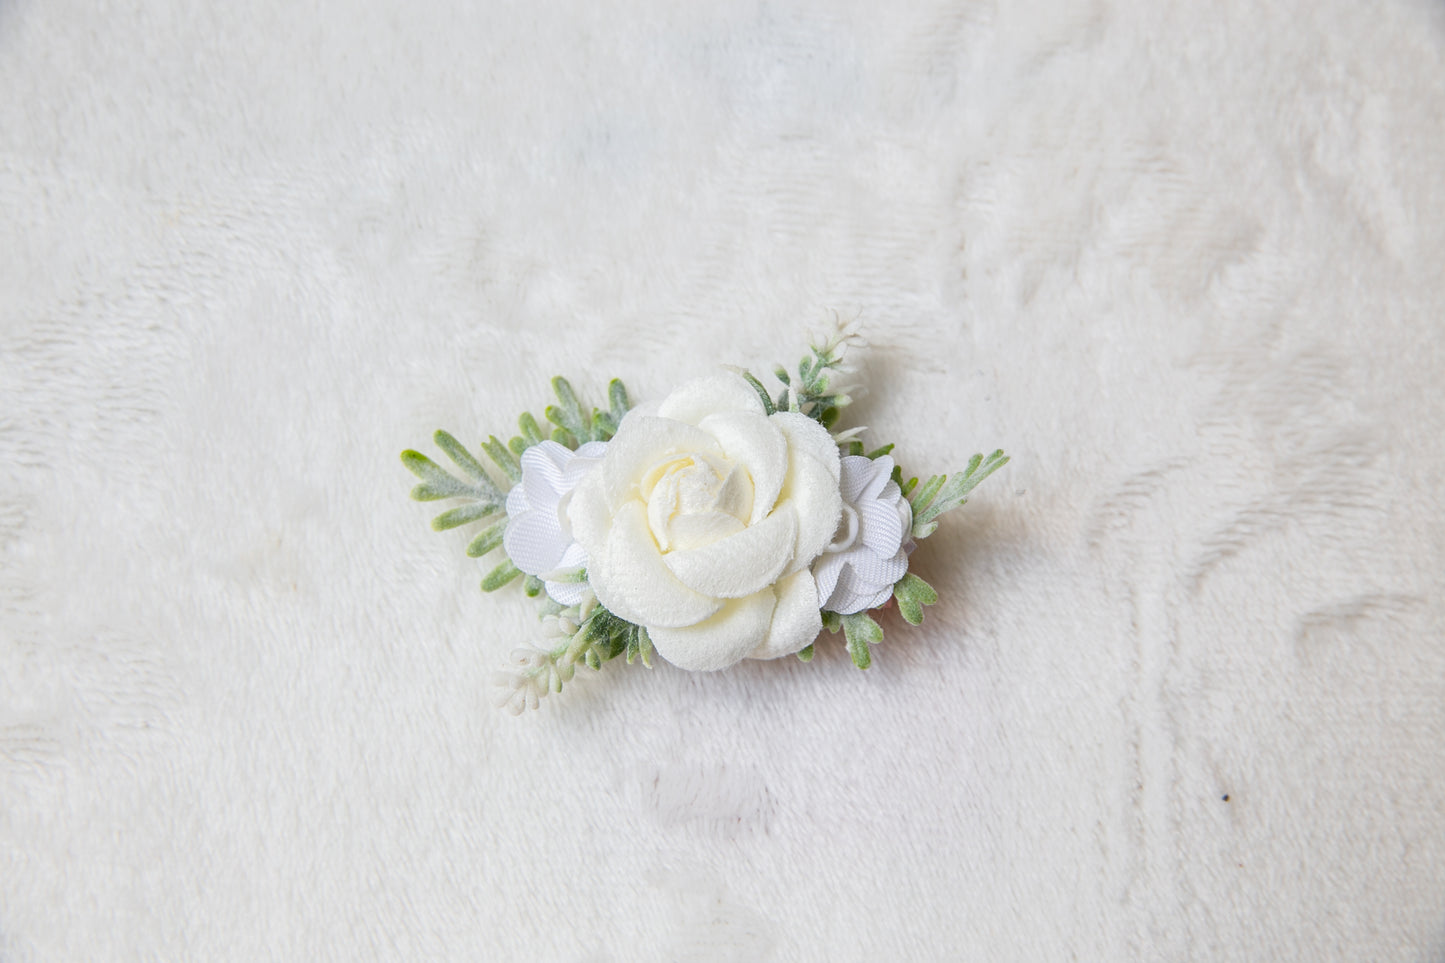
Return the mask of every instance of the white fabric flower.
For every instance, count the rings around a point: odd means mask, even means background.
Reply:
[[[807,646],[821,630],[818,596],[809,567],[834,535],[841,513],[838,451],[829,433],[809,417],[788,411],[767,415],[756,392],[739,375],[723,374],[686,383],[658,405],[638,407],[624,417],[599,469],[579,482],[568,510],[574,534],[589,556],[589,582],[599,601],[617,616],[646,627],[657,651],[670,662],[690,670],[721,669],[745,657],[776,658]]]
[[[522,478],[508,493],[506,503],[508,518],[503,544],[508,557],[522,572],[542,578],[548,595],[562,605],[577,605],[585,599],[589,589],[585,582],[548,579],[548,575],[560,575],[585,568],[588,562],[587,553],[573,538],[567,514],[567,506],[574,488],[583,477],[600,463],[607,447],[606,442],[587,442],[574,451],[549,439],[531,447],[520,455]]]
[[[851,614],[884,605],[892,593],[893,587],[907,572],[912,522],[911,506],[891,477],[895,465],[891,457],[848,456],[841,459],[841,489],[844,515],[835,538],[812,568],[822,609],[840,614]]]

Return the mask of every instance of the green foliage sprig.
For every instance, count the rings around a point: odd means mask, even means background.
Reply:
[[[831,429],[842,409],[851,403],[848,380],[856,371],[856,367],[846,360],[850,350],[867,346],[858,331],[856,320],[843,323],[835,315],[833,328],[825,334],[815,338],[792,375],[784,365],[776,365],[772,372],[783,387],[774,398],[752,373],[745,370],[739,371],[758,394],[768,415],[784,410],[801,413]]]
[[[772,372],[783,387],[775,398],[751,372],[741,372],[761,398],[767,412],[796,411],[812,417],[831,431],[842,409],[852,402],[844,379],[855,371],[847,359],[849,349],[866,345],[858,333],[856,321],[842,322],[835,316],[833,329],[813,341],[808,355],[799,362],[796,377],[780,364]],[[935,532],[941,515],[963,506],[976,486],[1010,460],[1001,449],[989,455],[975,454],[963,471],[950,475],[933,475],[921,484],[916,476],[905,481],[900,467],[895,466],[892,479],[909,502],[912,518],[911,538],[917,543]],[[866,611],[844,615],[826,610],[822,614],[824,628],[834,634],[843,630],[850,658],[859,669],[867,669],[872,663],[870,647],[883,641],[883,629]],[[911,571],[894,585],[892,597],[905,621],[915,626],[922,623],[924,608],[938,602],[937,590]],[[876,459],[894,451],[892,442],[869,451],[856,436],[862,428],[833,433],[845,453]],[[812,644],[796,654],[805,663],[815,656]]]
[[[433,530],[444,531],[480,522],[484,524],[466,546],[466,555],[475,559],[501,549],[504,558],[480,580],[482,592],[493,592],[521,577],[525,595],[541,599],[541,615],[564,641],[550,650],[526,648],[515,651],[513,671],[497,674],[505,681],[503,703],[514,711],[537,704],[537,700],[572,680],[578,662],[598,670],[604,662],[623,655],[629,664],[638,659],[651,668],[652,644],[644,628],[621,620],[593,600],[589,606],[561,606],[545,594],[542,579],[522,573],[505,553],[506,494],[479,458],[451,434],[438,429],[432,439],[459,471],[454,474],[417,450],[404,450],[400,460],[421,481],[410,493],[418,501],[454,500],[461,503],[438,514],[431,522]],[[610,441],[631,404],[624,384],[616,378],[608,384],[608,409],[584,408],[571,384],[560,375],[551,382],[557,401],[543,410],[550,429],[526,411],[517,418],[518,434],[504,442],[493,434],[478,446],[510,487],[522,479],[521,456],[526,450],[548,439],[574,450],[589,441]]]
[[[450,433],[438,429],[432,439],[461,471],[461,476],[454,475],[420,452],[408,449],[401,454],[402,463],[423,482],[412,489],[411,498],[421,501],[453,499],[463,502],[433,518],[432,529],[442,531],[501,516],[477,533],[466,547],[466,556],[477,559],[501,547],[506,527],[505,495],[478,459]],[[610,440],[630,405],[626,388],[617,378],[609,383],[609,409],[584,409],[567,379],[555,376],[551,384],[559,403],[545,407],[544,416],[553,426],[548,434],[530,412],[523,412],[517,420],[519,433],[504,444],[493,434],[479,447],[511,485],[521,480],[520,456],[529,448],[549,438],[574,451],[584,442]],[[483,592],[496,591],[524,574],[506,558],[481,579]],[[534,576],[523,577],[525,594],[534,598],[543,592],[542,582]]]

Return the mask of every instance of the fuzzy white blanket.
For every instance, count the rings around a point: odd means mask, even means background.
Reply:
[[[1445,959],[1445,320],[1445,11],[1433,0],[834,3],[136,3],[6,0],[0,17],[0,960],[1433,960]],[[489,675],[538,625],[520,592],[482,597],[463,533],[432,534],[397,454],[444,426],[474,445],[545,403],[554,373],[597,401],[614,375],[645,400],[724,361],[768,371],[835,310],[865,323],[871,390],[848,414],[918,474],[959,468],[971,453],[1003,446],[1015,459],[914,556],[943,598],[917,630],[891,612],[872,669],[859,673],[831,636],[810,665],[790,658],[707,675],[610,663],[519,719],[492,708]]]

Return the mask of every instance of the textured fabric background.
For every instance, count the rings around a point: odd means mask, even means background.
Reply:
[[[223,3],[0,0],[0,960],[1012,960],[1445,960],[1445,347],[1445,7],[1425,0],[940,3]],[[850,414],[922,474],[1002,445],[1015,460],[915,556],[944,598],[917,631],[890,614],[873,669],[859,674],[833,638],[810,666],[788,659],[707,676],[611,664],[519,720],[491,708],[488,675],[536,625],[520,594],[482,597],[463,533],[433,534],[396,455],[445,426],[473,444],[545,403],[554,373],[596,398],[614,374],[646,399],[725,360],[767,371],[834,310],[867,324],[872,390]]]

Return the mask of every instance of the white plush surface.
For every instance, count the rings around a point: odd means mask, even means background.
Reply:
[[[0,19],[0,960],[879,960],[1441,960],[1445,955],[1445,391],[1445,9],[1427,0],[813,4],[225,3],[4,0]],[[916,631],[891,614],[872,670],[859,674],[833,639],[810,666],[789,659],[706,675],[612,665],[519,720],[491,708],[488,675],[535,623],[520,594],[481,597],[462,533],[433,534],[396,455],[446,426],[473,444],[547,401],[547,378],[563,372],[594,399],[613,374],[652,399],[719,362],[795,361],[807,330],[833,310],[862,316],[873,340],[871,392],[853,411],[915,471],[945,470],[997,445],[1015,457],[915,558],[945,598]]]

